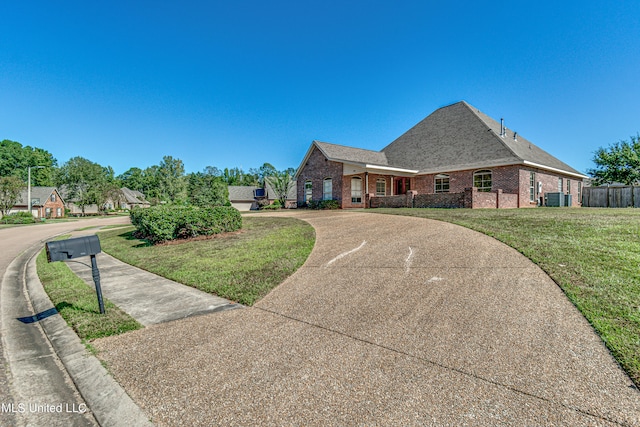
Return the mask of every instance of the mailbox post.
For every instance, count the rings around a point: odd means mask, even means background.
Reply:
[[[100,282],[100,276],[96,260],[96,254],[101,252],[100,242],[96,235],[91,235],[71,239],[48,242],[46,244],[46,250],[48,262],[64,261],[86,256],[90,256],[92,269],[92,274],[96,290],[100,313],[104,315],[105,311]]]

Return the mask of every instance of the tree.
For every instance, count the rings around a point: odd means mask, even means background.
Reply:
[[[171,156],[164,156],[162,161],[158,167],[156,177],[158,196],[163,201],[174,203],[181,202],[186,200],[186,187],[185,172],[183,162],[179,159],[175,159]]]
[[[275,176],[278,172],[276,168],[272,165],[269,163],[264,163],[258,170],[258,181],[260,186],[264,186],[266,181],[265,181],[267,177]]]
[[[137,167],[133,167],[128,170],[116,178],[123,184],[121,185],[125,187],[135,191],[139,191],[144,193],[145,183],[145,179],[143,170]]]
[[[265,176],[265,182],[270,185],[274,192],[282,207],[285,207],[286,200],[289,193],[295,183],[289,169],[281,172],[275,171],[269,176]]]
[[[103,205],[106,211],[106,202],[109,201],[113,202],[113,209],[120,209],[121,205],[125,201],[125,197],[117,180],[112,181],[105,184],[102,191],[102,197],[104,201]]]
[[[105,167],[81,157],[74,157],[64,164],[58,171],[56,179],[56,185],[60,187],[64,187],[67,200],[72,201],[80,207],[84,216],[85,207],[92,204],[95,204],[102,208],[106,200],[105,193],[105,189],[108,184],[113,181],[113,170],[109,167]]]
[[[17,202],[20,198],[21,191],[26,188],[25,183],[17,177],[13,176],[2,176],[0,179],[0,211],[3,217]]]
[[[221,176],[215,174],[218,169],[207,167],[204,172],[192,173],[188,175],[187,193],[189,202],[194,205],[202,207],[220,206],[225,205],[228,201],[228,186]]]
[[[44,166],[44,168],[32,169],[32,185],[39,186],[51,186],[54,182],[54,169],[57,164],[56,160],[48,151],[38,148],[33,148],[28,146],[24,147],[19,142],[8,140],[4,140],[0,142],[0,176],[16,176],[25,182],[27,181],[27,168],[30,166]]]
[[[587,172],[593,177],[593,183],[596,185],[608,184],[617,182],[629,185],[637,184],[640,180],[640,134],[630,137],[630,141],[620,141],[611,145],[607,149],[599,148],[596,152],[593,161],[596,165],[596,169],[591,169]]]

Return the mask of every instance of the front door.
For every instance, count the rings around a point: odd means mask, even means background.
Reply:
[[[396,178],[395,185],[395,194],[397,195],[401,195],[406,194],[409,189],[410,191],[410,178],[406,177],[398,177],[400,178]]]

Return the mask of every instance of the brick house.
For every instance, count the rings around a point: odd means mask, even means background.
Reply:
[[[55,187],[41,187],[37,186],[31,188],[32,214],[35,218],[59,218],[65,216],[65,204],[58,191]],[[8,214],[19,212],[28,212],[28,190],[24,189],[21,193],[18,202],[9,210]]]
[[[310,200],[338,200],[343,208],[355,208],[385,206],[457,207],[498,207],[502,208],[533,207],[545,203],[547,193],[557,193],[572,206],[580,206],[583,181],[587,177],[504,126],[465,102],[461,101],[437,110],[380,151],[374,151],[321,142],[313,141],[296,173],[298,206],[302,206]]]

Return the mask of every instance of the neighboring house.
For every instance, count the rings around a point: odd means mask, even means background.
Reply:
[[[144,194],[139,191],[130,189],[126,187],[122,187],[121,191],[123,199],[120,202],[119,208],[122,209],[130,210],[135,207],[139,207],[143,208],[150,207],[150,202],[146,201]],[[114,207],[117,202],[111,201]]]
[[[229,199],[232,206],[241,211],[257,210],[261,201],[266,204],[271,204],[278,198],[268,182],[265,189],[255,186],[228,186],[229,194]],[[297,192],[295,182],[288,194],[285,206],[287,208],[291,208],[296,207],[296,196]]]
[[[60,218],[65,216],[65,204],[58,191],[55,187],[40,187],[36,186],[31,188],[32,214],[35,218]],[[28,190],[26,189],[21,192],[19,201],[9,210],[8,214],[19,212],[28,212]]]
[[[228,186],[229,200],[232,206],[240,211],[258,210],[258,200],[256,197],[256,190],[259,190],[259,187],[253,186]]]
[[[76,204],[77,199],[76,201],[70,196],[66,185],[62,185],[59,189],[60,193],[64,198],[66,202],[66,207],[69,215],[82,215],[83,213],[86,215],[95,215],[99,213],[98,205],[94,204],[84,206],[84,213],[80,206]]]
[[[296,173],[298,206],[302,206],[310,200],[338,200],[343,208],[355,208],[385,206],[459,207],[527,207],[539,205],[550,192],[569,196],[572,206],[579,206],[583,182],[587,177],[504,126],[465,102],[461,101],[437,110],[380,151],[375,151],[313,141]]]
[[[129,210],[136,206],[141,207],[149,207],[150,203],[146,201],[143,193],[123,187],[120,191],[120,195],[119,200],[107,200],[104,205],[103,208],[107,210],[116,209]],[[83,211],[81,207],[76,204],[74,200],[68,197],[65,197],[66,205],[70,215],[82,215]],[[84,215],[95,215],[101,213],[101,209],[95,204],[91,204],[84,207]],[[59,189],[63,195],[67,194],[65,187],[63,186]]]
[[[297,195],[297,186],[294,180],[293,184],[289,190],[285,202],[285,208],[297,208],[297,203],[296,199]],[[276,193],[268,182],[265,185],[267,195],[268,202],[272,203],[279,198]]]

